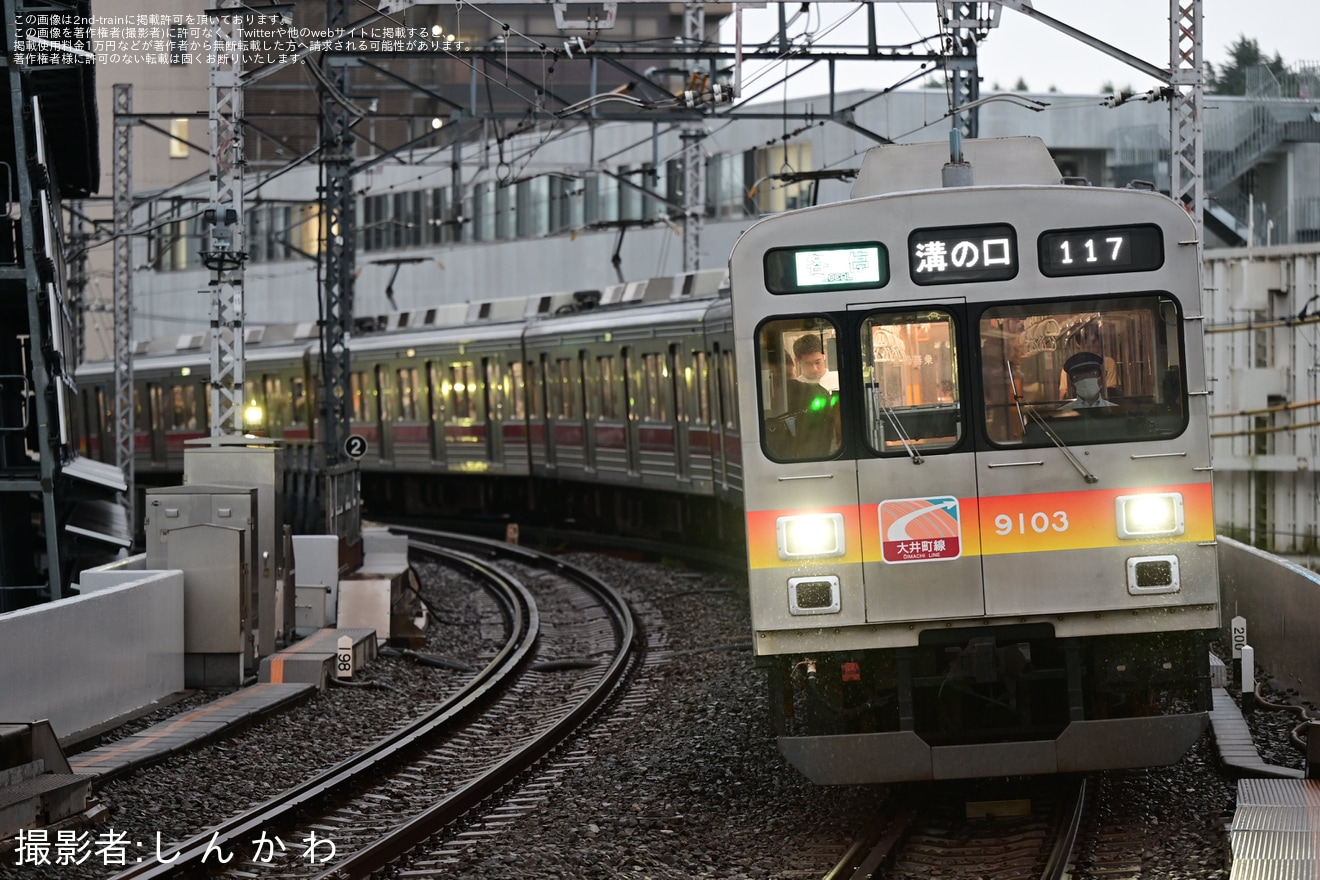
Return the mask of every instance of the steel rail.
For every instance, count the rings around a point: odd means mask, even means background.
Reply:
[[[492,555],[515,558],[524,563],[555,572],[576,582],[595,596],[615,617],[619,647],[603,676],[569,713],[489,771],[468,783],[429,809],[390,831],[387,835],[341,860],[332,868],[317,876],[316,880],[342,880],[367,877],[382,869],[463,815],[509,782],[529,769],[576,730],[608,699],[622,679],[638,641],[637,627],[627,602],[611,587],[588,572],[546,554],[498,541],[417,529],[397,529],[403,533],[420,535],[483,550]]]
[[[823,880],[873,880],[886,876],[886,871],[901,857],[903,849],[916,831],[922,815],[921,787],[914,787],[900,792],[868,833],[858,838],[833,867],[824,875]],[[1039,863],[1039,871],[1023,872],[1023,876],[1037,877],[1041,880],[1061,880],[1066,876],[1071,863],[1085,813],[1087,782],[1085,778],[1066,777],[1057,788],[1061,802],[1050,810],[1052,844]],[[947,855],[955,860],[968,857],[969,850],[953,849]],[[1004,832],[1009,838],[1019,833],[1017,827],[1008,827]]]
[[[459,552],[413,544],[416,549],[443,555],[448,561],[465,567],[495,587],[492,591],[506,612],[510,635],[495,657],[458,692],[412,723],[335,766],[257,806],[188,839],[153,860],[143,861],[113,876],[112,880],[144,880],[171,877],[199,867],[206,853],[218,847],[226,849],[249,842],[253,833],[282,823],[287,816],[304,805],[324,799],[332,793],[363,778],[375,768],[464,715],[478,701],[527,661],[540,632],[539,614],[534,599],[524,585],[478,559]]]

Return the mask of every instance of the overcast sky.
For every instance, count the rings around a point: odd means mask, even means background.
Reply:
[[[1032,91],[1047,91],[1052,86],[1065,93],[1095,94],[1107,82],[1144,91],[1156,85],[1152,78],[1019,12],[1004,9],[1000,23],[979,46],[979,62],[983,93],[996,85],[1011,90],[1021,77]],[[1265,55],[1280,54],[1287,65],[1320,61],[1320,0],[1203,0],[1204,59],[1220,67],[1229,59],[1228,48],[1242,35],[1256,40]],[[1161,68],[1169,66],[1169,3],[1165,0],[1033,0],[1033,8]],[[934,2],[877,3],[881,44],[903,44],[939,31]],[[811,18],[801,17],[790,30],[794,35],[813,30],[820,44],[852,42],[865,33],[865,19],[855,3],[813,4]],[[840,87],[886,87],[918,67],[906,61],[840,66]],[[744,43],[772,34],[776,15],[768,9],[744,11]],[[789,94],[796,97],[825,91],[824,76],[791,85]],[[770,76],[744,71],[752,80],[744,95],[771,82]],[[854,13],[847,23],[825,35],[832,21],[850,12]],[[734,41],[731,23],[722,34],[727,43]]]

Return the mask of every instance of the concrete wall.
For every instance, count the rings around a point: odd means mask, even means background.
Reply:
[[[1320,546],[1320,385],[1320,360],[1315,319],[1320,298],[1320,244],[1312,243],[1261,248],[1207,250],[1203,272],[1207,370],[1211,378],[1211,414],[1215,475],[1215,512],[1218,531],[1278,554],[1314,554]]]
[[[49,718],[56,735],[62,739],[134,710],[183,688],[183,574],[179,571],[142,572],[130,582],[0,616],[0,722],[27,722]]]
[[[1228,629],[1234,616],[1240,615],[1246,619],[1247,641],[1255,650],[1256,663],[1275,677],[1285,681],[1313,699],[1320,691],[1320,652],[1315,649],[1314,636],[1316,621],[1320,620],[1320,575],[1234,540],[1220,536],[1218,540],[1218,559],[1222,596],[1223,644],[1231,644]]]

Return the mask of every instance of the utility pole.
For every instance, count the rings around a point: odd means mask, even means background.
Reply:
[[[700,269],[700,250],[705,208],[705,170],[703,158],[704,123],[699,120],[685,125],[682,130],[684,182],[683,193],[684,222],[683,227],[683,271],[688,272]],[[691,49],[704,43],[704,3],[688,1],[684,6],[684,28],[685,46]]]
[[[353,120],[347,101],[349,59],[326,57],[322,93],[321,161],[323,170],[322,223],[325,238],[324,287],[325,298],[322,333],[322,444],[327,468],[344,460],[350,421],[348,391],[351,366],[349,344],[352,327],[355,249],[355,210],[352,181],[355,136],[351,128]],[[350,0],[327,0],[326,26],[332,33],[349,26]]]

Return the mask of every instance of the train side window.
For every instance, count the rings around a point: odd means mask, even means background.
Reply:
[[[597,363],[599,376],[598,391],[599,396],[597,410],[598,418],[604,420],[615,420],[619,418],[617,402],[617,387],[616,360],[613,355],[597,357]]]
[[[925,452],[957,445],[963,434],[957,365],[956,330],[952,314],[936,309],[915,312],[873,314],[863,321],[860,340],[867,444],[880,455],[910,455],[914,449]]]
[[[404,368],[397,371],[398,391],[398,420],[414,422],[418,421],[419,411],[418,391],[419,385],[419,371],[415,368]]]
[[[170,396],[172,400],[170,426],[171,430],[196,430],[196,386],[190,385],[175,385],[171,387]]]
[[[693,415],[694,422],[701,424],[711,424],[710,374],[707,353],[703,351],[692,351],[692,377],[695,407]]]
[[[446,402],[442,367],[434,362],[427,362],[426,367],[428,382],[428,402],[431,421],[439,423],[445,420],[444,406]]]
[[[526,364],[525,379],[527,390],[527,407],[530,417],[540,419],[545,415],[543,385],[536,361],[528,361]]]
[[[514,361],[509,366],[509,381],[508,386],[512,404],[513,418],[518,421],[526,420],[526,386],[523,362]]]
[[[682,362],[682,349],[676,344],[670,346],[668,355],[671,378],[670,384],[673,397],[675,419],[676,423],[685,423],[690,421],[690,411],[689,400],[691,389],[691,369],[684,369]]]
[[[448,399],[450,418],[469,420],[476,418],[473,392],[475,391],[475,373],[472,362],[450,364],[446,393]]]
[[[239,416],[245,431],[251,432],[264,428],[264,419],[265,413],[263,401],[258,397],[256,379],[245,379],[243,387],[243,406]],[[260,414],[256,420],[249,420],[253,414]]]
[[[100,387],[96,393],[98,420],[98,426],[102,436],[113,437],[114,417],[114,397],[106,392],[106,388]]]
[[[576,403],[579,395],[575,391],[573,360],[566,358],[560,358],[555,361],[554,374],[550,382],[554,387],[553,394],[555,402],[555,417],[562,419],[573,419],[578,417]]]
[[[350,413],[351,421],[360,423],[367,421],[367,412],[368,378],[365,372],[355,371],[350,374]]]
[[[719,390],[722,422],[724,427],[729,430],[736,430],[738,426],[737,406],[734,381],[736,371],[733,352],[728,350],[719,352]]]
[[[375,386],[373,390],[375,401],[375,419],[379,422],[393,421],[394,401],[389,372],[382,366],[378,365],[375,370]]]
[[[478,380],[482,378],[477,369],[475,363],[468,362],[463,365],[463,375],[466,388],[466,397],[468,414],[467,418],[477,421],[484,418],[484,410],[482,394],[483,390]]]
[[[827,317],[813,317],[773,320],[763,324],[757,333],[761,430],[764,449],[771,458],[781,461],[817,460],[834,457],[842,446],[841,419],[838,404],[837,327]]]
[[[493,358],[484,360],[485,380],[488,391],[489,406],[491,411],[488,415],[493,421],[502,421],[504,417],[505,405],[504,382],[501,363]]]
[[[652,353],[642,355],[642,390],[643,394],[642,409],[643,421],[654,422],[667,421],[667,409],[664,394],[664,384],[669,375],[668,368],[663,355]]]
[[[284,393],[282,376],[264,376],[265,410],[267,425],[287,425],[287,415],[288,405]]]
[[[164,400],[163,389],[155,383],[148,383],[149,419],[149,429],[153,435],[161,431],[163,426],[163,416]]]
[[[595,403],[599,400],[599,395],[594,386],[599,381],[599,376],[593,376],[589,366],[588,353],[584,350],[579,350],[577,361],[577,370],[580,380],[578,387],[578,402],[583,420],[593,420],[597,414],[593,411]]]
[[[1187,399],[1183,381],[1181,319],[1176,301],[1166,295],[1155,293],[1136,297],[1080,299],[1057,303],[1021,303],[992,307],[982,313],[979,324],[987,438],[997,445],[1052,446],[1051,432],[1064,443],[1117,442],[1165,439],[1183,432],[1187,421]]]
[[[290,390],[291,408],[289,424],[298,425],[306,424],[305,411],[306,402],[305,381],[302,376],[295,376],[290,379]]]
[[[541,360],[540,373],[544,389],[545,403],[544,413],[547,421],[557,418],[562,406],[560,398],[562,390],[550,361],[548,355],[542,355]]]

